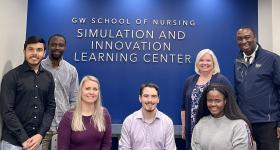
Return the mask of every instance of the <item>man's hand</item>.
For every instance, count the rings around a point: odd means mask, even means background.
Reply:
[[[39,147],[43,137],[41,136],[43,135],[37,134],[33,136],[29,139],[30,143],[29,141],[30,147],[26,150],[35,150]]]
[[[280,139],[280,127],[277,127],[277,138]]]
[[[28,139],[24,142],[22,144],[23,150],[26,150],[30,148],[31,147],[30,142],[30,138]]]

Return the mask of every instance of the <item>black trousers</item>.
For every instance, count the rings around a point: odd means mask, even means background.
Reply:
[[[279,150],[279,139],[277,139],[277,122],[270,122],[266,123],[252,123],[253,137],[256,142],[257,146],[257,150]]]

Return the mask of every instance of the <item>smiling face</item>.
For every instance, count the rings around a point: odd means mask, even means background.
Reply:
[[[216,118],[222,117],[224,114],[224,109],[226,102],[226,101],[223,94],[216,90],[212,90],[207,93],[207,106],[212,116]]]
[[[97,82],[89,80],[87,80],[83,83],[81,94],[81,99],[82,103],[93,104],[96,102],[99,97],[99,86]]]
[[[139,100],[142,105],[143,112],[144,111],[148,112],[152,112],[156,111],[156,107],[159,102],[159,98],[158,93],[155,88],[149,87],[145,87],[142,92],[142,95],[139,95]]]
[[[33,44],[28,44],[24,50],[24,55],[25,59],[32,68],[37,68],[39,65],[42,59],[44,58],[45,54],[44,44],[42,43],[31,43]]]
[[[212,58],[211,54],[207,53],[205,53],[199,60],[197,64],[197,67],[200,73],[209,73],[213,72],[214,66],[213,58]]]
[[[55,36],[51,38],[48,45],[49,53],[49,57],[50,55],[51,59],[58,60],[60,60],[62,57],[66,47],[65,39],[63,37],[57,36]]]
[[[237,38],[237,43],[240,49],[247,55],[251,55],[254,51],[257,45],[256,36],[251,29],[247,28],[243,28],[245,29],[240,29],[238,30],[236,38]]]

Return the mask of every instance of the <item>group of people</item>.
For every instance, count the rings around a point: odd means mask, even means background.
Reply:
[[[78,73],[75,67],[63,59],[63,55],[66,48],[66,39],[63,35],[55,34],[48,39],[48,57],[44,59],[46,52],[46,42],[41,38],[37,36],[28,37],[25,42],[23,51],[24,55],[24,62],[4,75],[2,80],[0,98],[1,115],[3,120],[3,125],[1,141],[1,150],[35,150],[37,149],[50,150],[53,143],[51,143],[54,135],[58,136],[58,149],[64,150],[73,149],[111,149],[111,119],[107,109],[101,106],[100,85],[98,79],[92,76],[84,76],[79,87]]]
[[[257,42],[257,36],[253,29],[249,27],[242,27],[237,31],[236,36],[237,44],[240,48],[240,52],[235,61],[234,66],[234,86],[232,86],[228,79],[220,73],[219,65],[216,57],[212,50],[206,49],[200,51],[197,56],[195,64],[195,70],[196,74],[187,78],[185,82],[181,108],[182,134],[182,138],[186,140],[186,150],[248,150],[252,149],[252,144],[255,140],[257,150],[279,150],[280,126],[280,57],[274,53],[263,49]]]
[[[77,150],[100,149],[107,150],[111,149],[112,139],[111,118],[108,110],[102,106],[100,83],[96,77],[88,75],[83,77],[79,86],[78,75],[75,67],[63,59],[63,55],[66,48],[66,38],[59,34],[53,34],[48,41],[48,56],[44,59],[46,52],[46,43],[42,38],[35,36],[28,37],[24,44],[24,62],[4,75],[1,83],[0,102],[1,114],[3,119],[2,142],[2,150],[34,150],[38,149],[51,150],[53,136],[58,136],[57,145],[59,150]],[[263,49],[257,42],[256,34],[251,27],[243,27],[238,30],[236,36],[240,52],[234,64],[234,87],[220,71],[219,63],[213,51],[209,49],[203,49],[197,55],[195,63],[195,74],[187,78],[184,87],[181,110],[182,130],[182,138],[186,140],[186,150],[251,150],[253,141],[255,141],[258,150],[278,150],[280,134],[280,56]],[[155,150],[176,150],[173,122],[167,115],[157,109],[160,98],[159,87],[153,83],[145,83],[140,86],[139,95],[139,101],[142,107],[124,119],[119,140],[119,150],[125,150],[129,149],[138,150],[148,149]]]
[[[1,85],[0,101],[1,113],[3,120],[3,133],[1,139],[1,149],[4,150],[42,150],[50,150],[53,144],[57,144],[57,149],[62,150],[89,150],[94,149],[111,150],[112,138],[111,119],[108,110],[102,106],[100,83],[96,77],[88,75],[83,77],[79,86],[78,75],[75,67],[63,59],[63,55],[66,48],[66,38],[60,34],[55,34],[50,36],[47,44],[48,48],[48,56],[44,59],[46,52],[46,44],[44,40],[37,36],[28,37],[24,44],[24,62],[4,75]],[[139,95],[139,100],[142,105],[141,109],[130,116],[124,121],[119,149],[140,149],[144,148],[151,149],[176,149],[174,135],[173,122],[169,117],[156,109],[157,103],[159,103],[159,87],[155,84],[151,83],[141,84]],[[134,128],[139,128],[141,132],[130,133]],[[152,134],[151,130],[160,130],[159,134]],[[57,137],[57,142],[53,143],[53,137]]]

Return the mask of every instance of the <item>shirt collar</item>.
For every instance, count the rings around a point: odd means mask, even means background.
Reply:
[[[33,71],[33,70],[29,65],[27,61],[25,60],[22,65],[23,66],[23,70],[26,71]],[[42,68],[41,64],[39,64],[39,68],[38,71],[40,72],[44,71],[43,66]]]
[[[141,119],[144,120],[144,117],[142,111],[142,107],[141,109],[137,111],[136,116],[137,119]],[[157,119],[162,119],[162,117],[158,109],[156,109],[156,114],[154,120]]]
[[[252,63],[252,62],[255,58],[256,54],[256,50],[257,51],[259,47],[258,44],[257,44],[255,49],[253,53],[250,55],[246,55],[243,51],[243,57],[245,61],[246,59],[246,57],[252,57],[250,59],[250,63]]]
[[[47,65],[50,66],[52,66],[52,62],[50,58],[49,59],[49,55],[45,60]],[[63,56],[59,62],[59,66],[61,66],[63,62]]]

